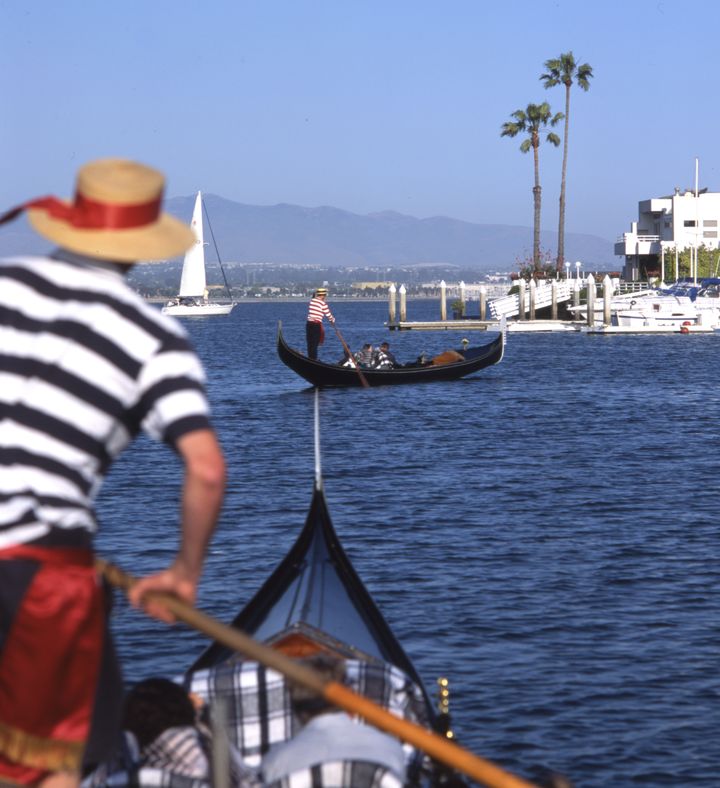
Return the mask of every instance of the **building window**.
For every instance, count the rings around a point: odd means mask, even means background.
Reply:
[[[706,227],[716,227],[719,225],[718,224],[717,220],[704,220],[702,224]]]
[[[696,224],[695,220],[684,220],[683,225],[685,227],[694,227],[697,225]]]
[[[704,231],[703,233],[703,237],[706,238],[717,238],[717,231]]]

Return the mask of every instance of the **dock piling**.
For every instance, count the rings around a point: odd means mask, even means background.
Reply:
[[[609,276],[607,274],[603,280],[603,322],[606,326],[611,324],[611,301],[613,293],[613,286]]]
[[[399,291],[399,300],[400,304],[399,308],[400,314],[400,321],[404,323],[407,319],[406,291],[405,285],[401,284]]]
[[[440,319],[443,321],[447,320],[446,288],[446,284],[445,280],[441,280],[440,285]]]
[[[573,279],[573,307],[579,308],[580,304],[580,282],[578,278]],[[577,316],[577,311],[575,313]]]
[[[587,316],[587,325],[591,328],[593,327],[595,318],[594,313],[594,304],[596,292],[595,287],[595,279],[593,275],[589,274],[586,281],[586,290],[587,296],[586,300]]]
[[[394,283],[391,283],[389,290],[389,323],[394,325],[396,318],[396,295],[397,291],[396,287]]]
[[[536,303],[536,299],[537,285],[536,281],[533,277],[529,283],[529,319],[533,322],[535,319]]]

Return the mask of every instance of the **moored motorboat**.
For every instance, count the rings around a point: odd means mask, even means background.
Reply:
[[[363,378],[369,386],[421,383],[457,380],[501,361],[504,351],[504,331],[500,331],[497,337],[486,345],[456,350],[455,354],[459,360],[448,363],[430,363],[423,365],[402,366],[389,369],[370,369],[362,368],[360,377],[356,368],[314,360],[288,345],[282,333],[282,325],[278,323],[277,352],[282,362],[312,385],[320,387],[354,387],[363,385]]]
[[[720,325],[720,279],[705,279],[700,282],[683,280],[660,288],[636,293],[612,294],[609,306],[611,325],[623,329],[639,329],[660,332],[680,332],[684,326],[692,326],[697,331],[711,331]],[[594,325],[600,325],[604,322],[605,303],[603,298],[596,298],[594,302]],[[581,319],[587,321],[587,304],[568,308]]]

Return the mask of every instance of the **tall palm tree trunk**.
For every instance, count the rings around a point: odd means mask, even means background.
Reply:
[[[541,191],[539,171],[539,154],[538,150],[539,144],[533,144],[534,166],[534,185],[533,189],[534,207],[533,257],[533,267],[535,271],[540,271],[540,234],[541,212]]]
[[[566,180],[568,149],[569,118],[570,108],[570,85],[566,85],[566,97],[563,153],[561,183],[559,202],[559,212],[558,245],[557,254],[556,271],[562,272],[565,260],[564,245],[566,191]]]

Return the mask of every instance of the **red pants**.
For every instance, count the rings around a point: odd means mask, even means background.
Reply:
[[[0,550],[0,582],[7,588],[0,602],[0,635],[3,639],[0,649],[0,778],[23,784],[33,783],[53,771],[79,770],[90,725],[102,651],[104,626],[103,596],[93,565],[93,556],[90,550],[34,547],[29,545]],[[8,602],[8,585],[25,589],[19,599]]]

